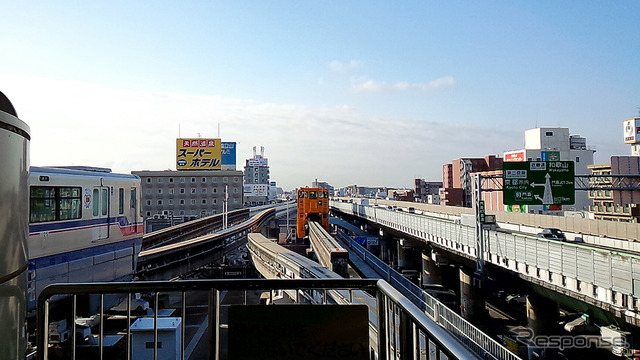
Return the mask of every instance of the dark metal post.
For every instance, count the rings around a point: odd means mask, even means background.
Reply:
[[[220,294],[219,290],[215,289],[211,289],[209,296],[209,321],[210,343],[209,350],[210,348],[209,358],[215,360],[219,360],[219,342],[220,338],[219,329],[219,315],[220,307],[219,309]]]
[[[382,292],[378,290],[376,294],[377,299],[378,321],[377,328],[378,326],[377,333],[378,337],[377,342],[378,347],[377,351],[378,355],[378,360],[387,360],[388,356],[387,350],[388,346],[387,339],[388,341],[387,332],[387,305],[385,296]]]
[[[398,327],[400,342],[399,346],[400,354],[400,359],[413,359],[414,356],[409,356],[415,353],[414,333],[413,328],[413,323],[408,315],[405,311],[400,310],[399,318],[400,322]]]
[[[481,213],[482,190],[481,186],[482,176],[479,174],[474,174],[473,189],[473,203],[476,222],[475,230],[477,258],[476,259],[476,270],[473,282],[475,286],[481,287],[485,274],[485,262],[484,255],[485,251],[484,246],[484,233],[482,228]]]

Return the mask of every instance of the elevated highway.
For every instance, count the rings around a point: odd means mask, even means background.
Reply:
[[[531,234],[493,230],[487,230],[484,258],[486,263],[550,291],[607,311],[623,322],[638,326],[640,321],[638,300],[640,296],[640,255],[633,250],[593,247],[587,243],[583,244],[560,242],[537,237]],[[331,210],[354,216],[445,251],[449,253],[475,262],[479,254],[473,227],[464,225],[457,221],[461,215],[450,208],[438,213],[426,211],[421,215],[404,211],[391,210],[384,206],[369,206],[331,200]],[[568,225],[574,220],[564,219],[566,227],[559,226],[556,216],[540,216],[535,225],[520,223],[517,227],[534,229],[538,226],[558,227],[572,231],[577,230]],[[602,225],[598,223],[591,227],[586,226],[582,234],[587,234],[600,231]],[[454,208],[464,212],[472,209]]]

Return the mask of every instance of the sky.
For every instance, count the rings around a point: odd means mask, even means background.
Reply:
[[[255,147],[263,146],[270,165],[271,180],[286,190],[309,185],[316,179],[341,187],[353,184],[373,186],[412,187],[413,179],[442,180],[442,165],[460,157],[479,157],[524,148],[524,130],[540,127],[568,127],[571,133],[587,137],[587,145],[596,149],[595,163],[607,163],[611,155],[629,155],[630,149],[622,140],[622,120],[639,116],[640,100],[640,1],[554,1],[304,1],[0,1],[0,90],[11,100],[19,116],[31,128],[31,166],[85,165],[111,168],[115,172],[175,169],[176,137],[218,138],[237,142],[237,163],[240,170]]]

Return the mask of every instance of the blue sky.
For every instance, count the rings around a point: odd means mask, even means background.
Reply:
[[[317,177],[336,186],[359,185],[411,186],[415,177],[440,180],[442,164],[459,157],[481,157],[523,147],[524,131],[537,126],[562,126],[587,138],[588,145],[596,147],[596,162],[608,162],[609,156],[630,153],[622,141],[622,120],[638,115],[640,104],[640,36],[638,28],[639,1],[251,1],[188,1],[20,2],[0,1],[3,17],[0,27],[0,90],[8,96],[32,132],[31,165],[81,165],[108,166],[119,172],[175,168],[175,138],[181,137],[216,137],[219,122],[223,141],[238,141],[238,164],[252,155],[252,146],[264,146],[271,165],[271,177],[286,189],[308,185]]]

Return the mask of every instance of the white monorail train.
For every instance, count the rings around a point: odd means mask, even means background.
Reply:
[[[31,167],[29,178],[29,238],[28,242],[29,260],[28,310],[34,309],[38,295],[45,286],[52,283],[109,281],[130,279],[135,271],[137,258],[142,242],[143,224],[140,214],[140,178],[134,175],[112,173],[110,169],[86,167]]]

